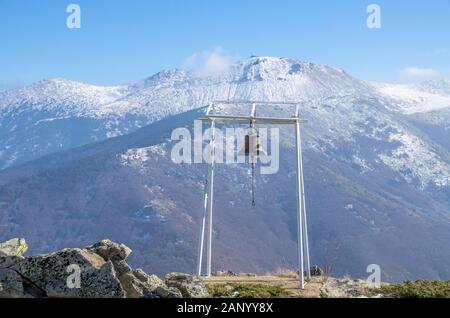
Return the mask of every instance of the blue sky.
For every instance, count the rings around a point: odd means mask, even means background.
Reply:
[[[233,57],[243,58],[252,55],[284,56],[338,67],[361,79],[394,82],[405,82],[437,77],[450,77],[450,0],[431,0],[427,1],[401,0],[372,1],[352,0],[333,1],[329,0],[302,1],[271,0],[72,0],[0,0],[0,89],[31,83],[48,77],[64,77],[93,84],[110,85],[125,83],[145,78],[160,70],[180,67],[185,59],[195,53],[220,47]],[[380,4],[382,29],[368,29],[366,7],[372,3]],[[71,2],[81,6],[81,29],[68,29],[66,8]]]

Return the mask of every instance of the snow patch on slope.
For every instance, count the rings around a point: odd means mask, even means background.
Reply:
[[[394,142],[399,142],[401,145],[390,153],[379,154],[379,158],[388,166],[401,174],[407,182],[412,183],[414,178],[418,179],[422,188],[432,185],[439,187],[444,187],[450,185],[450,165],[441,159],[424,141],[413,135],[401,131],[390,134],[389,141]]]
[[[374,84],[378,91],[382,96],[392,100],[392,103],[398,111],[408,115],[418,113],[429,112],[446,108],[450,108],[450,94],[446,94],[444,88],[438,89],[434,89],[430,86],[425,84],[419,85],[402,85],[380,84]],[[450,90],[450,84],[449,86],[449,92]]]
[[[163,144],[158,145],[154,145],[147,147],[129,149],[124,153],[119,155],[119,160],[122,165],[131,167],[141,169],[143,168],[143,164],[149,160],[151,155],[155,155],[166,156],[166,151]]]

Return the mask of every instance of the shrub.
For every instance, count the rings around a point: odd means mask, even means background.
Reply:
[[[278,286],[274,286],[259,284],[215,284],[207,286],[211,297],[217,298],[221,297],[230,298],[234,297],[241,298],[287,298],[292,296],[286,291],[282,288]]]
[[[378,293],[382,294],[386,297],[397,298],[450,298],[450,281],[435,281],[419,280],[417,281],[408,281],[402,284],[395,284],[382,286],[379,288],[373,290],[374,293]]]

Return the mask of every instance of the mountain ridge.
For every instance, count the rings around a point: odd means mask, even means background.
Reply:
[[[0,170],[47,154],[128,133],[163,118],[208,105],[213,100],[263,100],[271,101],[284,100],[298,101],[318,107],[326,103],[327,99],[362,98],[374,98],[382,101],[390,110],[408,114],[445,110],[450,103],[450,97],[428,92],[417,93],[414,88],[395,85],[369,83],[355,79],[342,70],[286,58],[266,57],[254,57],[232,64],[224,73],[208,77],[196,75],[194,71],[178,70],[162,71],[148,78],[130,85],[105,87],[86,84],[59,78],[42,81],[27,87],[0,92],[0,147]],[[433,85],[445,92],[447,81]],[[412,99],[404,101],[405,89],[407,94],[414,95]]]

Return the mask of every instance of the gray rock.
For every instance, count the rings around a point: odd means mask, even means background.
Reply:
[[[310,267],[310,272],[311,276],[322,276],[324,275],[324,271],[318,266],[316,265],[314,265]]]
[[[1,256],[0,254],[0,268],[7,268],[11,267],[24,260],[26,258],[19,256]]]
[[[181,293],[183,297],[188,298],[203,298],[208,297],[208,291],[202,279],[198,277],[186,274],[180,273],[170,273],[165,276],[165,284],[169,287],[173,287],[178,289]]]
[[[97,298],[171,298],[192,297],[207,297],[207,291],[202,281],[189,275],[181,274],[168,275],[169,286],[157,276],[147,274],[141,269],[133,269],[124,261],[131,254],[131,249],[124,245],[105,240],[82,249],[76,248],[61,250],[57,252],[29,257],[20,256],[26,251],[26,244],[24,240],[16,239],[1,244],[3,252],[0,256],[0,297],[35,297],[76,298],[80,297]]]
[[[236,274],[230,270],[226,270],[228,271],[217,271],[212,274],[214,276],[236,276]]]
[[[133,269],[127,264],[125,260],[120,260],[122,261],[112,261],[114,267],[117,275],[119,276],[132,271]]]
[[[183,298],[183,296],[181,292],[177,288],[171,287],[158,287],[154,292],[154,294],[158,296],[158,298]]]
[[[2,268],[4,269],[0,269],[0,298],[21,298],[25,296],[22,280],[21,276],[15,271],[7,268]]]
[[[20,298],[43,297],[47,297],[46,293],[38,287],[32,282],[28,280],[16,271],[12,269],[6,268],[0,268],[0,298]]]
[[[119,261],[124,260],[131,254],[132,250],[124,244],[120,244],[113,242],[109,240],[103,240],[86,248],[85,249],[90,251],[99,255],[106,261],[112,260],[113,261]]]
[[[149,275],[141,269],[137,269],[135,270],[129,271],[119,276],[119,279],[124,290],[127,298],[181,298],[182,296],[180,291],[174,288],[167,287],[165,283],[158,277],[154,275]]]
[[[0,243],[0,256],[21,256],[27,251],[28,247],[26,243],[25,239],[19,238],[15,238],[10,240],[3,243]]]
[[[331,298],[354,298],[367,296],[367,293],[370,287],[368,283],[364,280],[360,280],[347,278],[341,279],[332,278],[328,278],[323,284],[320,289],[322,297]]]
[[[135,277],[132,272],[126,272],[118,277],[125,294],[126,299],[127,298],[143,298],[145,293],[146,293],[146,288],[145,284]]]
[[[160,278],[155,275],[150,275],[146,273],[141,269],[134,269],[133,272],[134,276],[138,279],[143,282],[147,282],[151,284],[153,286],[158,287],[164,285],[164,283]]]
[[[9,261],[9,268],[14,270],[19,273],[25,279],[30,282],[45,293],[49,297],[77,297],[108,298],[125,297],[124,292],[118,279],[111,261],[106,261],[98,255],[88,250],[76,249],[65,249],[55,253],[25,258],[16,258]],[[79,268],[79,284],[77,284],[77,277],[76,268]]]

